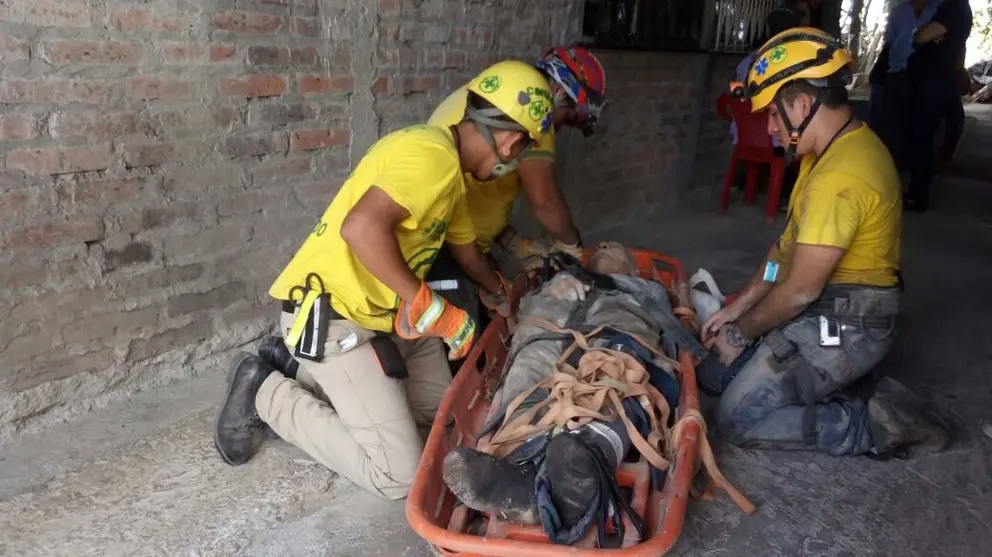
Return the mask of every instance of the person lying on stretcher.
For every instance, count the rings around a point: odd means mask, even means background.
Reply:
[[[478,448],[458,447],[444,459],[443,478],[454,494],[469,508],[521,524],[542,524],[553,543],[574,544],[596,523],[602,548],[606,520],[612,517],[622,538],[621,508],[625,510],[639,529],[640,521],[622,498],[613,476],[633,446],[660,471],[667,468],[664,437],[672,408],[678,404],[679,392],[675,359],[677,345],[700,357],[707,353],[689,330],[678,323],[663,285],[636,277],[637,267],[631,254],[617,243],[601,243],[589,259],[588,269],[584,269],[573,259],[546,284],[521,299],[517,317],[521,321],[511,343],[502,384],[494,401],[495,412],[489,419]],[[562,390],[571,387],[575,403],[601,419],[571,420],[564,424],[571,409],[562,404]],[[600,388],[603,405],[598,409],[592,391],[598,384],[618,387],[612,394]],[[589,339],[582,349],[569,348],[577,338],[571,330]],[[596,375],[582,378],[583,372],[598,368]],[[599,372],[619,369],[615,378]]]

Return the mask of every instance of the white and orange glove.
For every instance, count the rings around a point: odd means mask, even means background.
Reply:
[[[448,303],[444,298],[429,288],[426,282],[422,282],[420,290],[412,302],[401,300],[394,322],[394,327],[398,336],[407,339],[415,339],[424,336],[440,337],[450,347],[449,360],[457,360],[467,355],[472,345],[475,334],[475,324],[465,311]]]
[[[511,297],[512,293],[512,287],[503,276],[500,272],[495,272],[500,282],[500,291],[495,294],[490,293],[481,288],[479,290],[479,295],[480,299],[485,306],[505,318],[509,317],[512,311],[513,301]]]

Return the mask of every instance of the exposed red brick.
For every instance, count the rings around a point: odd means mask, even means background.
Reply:
[[[374,80],[372,88],[373,93],[384,93],[388,91],[388,87],[389,79],[385,77],[379,77]]]
[[[130,79],[127,84],[127,96],[134,99],[144,100],[157,99],[179,99],[188,97],[194,90],[193,84],[183,80],[164,78],[153,76],[137,76]]]
[[[99,217],[86,217],[73,220],[58,220],[19,229],[11,232],[5,243],[5,247],[22,247],[45,248],[68,243],[96,241],[104,237],[105,231],[103,220]]]
[[[399,89],[406,92],[426,92],[437,91],[440,87],[440,78],[436,76],[405,76],[399,78]]]
[[[32,139],[38,135],[37,126],[37,120],[33,115],[19,114],[0,114],[0,140],[11,140],[18,141]]]
[[[354,78],[346,75],[303,75],[298,77],[297,82],[297,86],[299,93],[303,94],[312,93],[329,93],[352,92],[354,88]]]
[[[294,133],[292,137],[292,148],[295,150],[313,150],[324,149],[330,147],[347,145],[350,140],[350,132],[346,129],[324,129],[322,130],[300,130]]]
[[[210,61],[215,62],[230,60],[234,58],[236,54],[236,47],[232,44],[211,45],[209,56]]]
[[[24,3],[24,14],[25,22],[32,25],[47,27],[90,27],[92,14],[89,0],[32,0]]]
[[[55,139],[80,136],[101,139],[140,133],[149,129],[140,114],[131,111],[111,112],[104,112],[92,110],[71,112],[58,112],[53,115],[49,124],[49,132]]]
[[[128,65],[136,63],[138,56],[138,48],[134,43],[121,41],[109,40],[50,39],[42,43],[44,57],[48,62],[58,65],[81,64],[119,64]]]
[[[57,174],[107,169],[112,161],[112,155],[108,145],[98,147],[82,147],[22,149],[12,151],[7,154],[6,161],[8,168],[19,170],[29,174]]]
[[[52,103],[64,104],[71,103],[103,104],[109,100],[111,89],[108,82],[100,80],[48,79],[30,79],[11,78],[0,81],[0,103],[15,104],[29,104]]]
[[[148,183],[149,178],[115,178],[107,179],[61,182],[56,184],[55,189],[59,199],[60,203],[68,205],[92,201],[125,201],[139,197]]]
[[[275,15],[256,12],[233,11],[219,13],[214,15],[214,26],[219,29],[245,34],[266,34],[275,32],[282,24],[283,18]]]
[[[254,75],[237,78],[227,77],[220,80],[220,92],[225,95],[249,98],[280,96],[286,92],[286,82],[283,77],[271,75]]]
[[[160,16],[154,9],[143,7],[136,7],[124,8],[119,7],[111,9],[108,20],[111,26],[117,29],[127,30],[136,29],[176,32],[193,28],[192,23]]]
[[[294,17],[290,19],[290,31],[294,34],[306,37],[320,37],[321,29],[319,20],[315,18],[301,17]]]
[[[28,42],[11,36],[0,36],[0,62],[10,62],[23,60],[27,60],[29,55]]]

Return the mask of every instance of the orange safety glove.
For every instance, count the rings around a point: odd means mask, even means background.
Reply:
[[[420,290],[412,302],[401,300],[394,322],[394,328],[399,336],[406,339],[415,339],[425,335],[442,338],[450,349],[449,360],[457,360],[467,355],[472,345],[475,333],[475,324],[465,311],[450,304],[441,296],[429,288],[426,282],[422,282]]]
[[[500,282],[500,291],[495,294],[490,293],[483,288],[479,288],[479,295],[480,299],[485,306],[505,318],[509,317],[512,311],[513,302],[511,297],[512,291],[512,287],[503,276],[500,272],[495,272]]]

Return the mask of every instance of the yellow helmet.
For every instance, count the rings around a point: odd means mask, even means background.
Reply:
[[[498,109],[499,114],[492,111],[468,109],[466,116],[477,123],[489,128],[517,130],[526,132],[532,141],[539,142],[547,135],[551,127],[554,108],[554,102],[547,79],[532,65],[518,60],[505,60],[497,63],[485,69],[467,84],[467,89],[490,103]],[[511,119],[513,123],[498,119],[501,115]]]
[[[765,109],[774,99],[783,85],[796,80],[804,79],[816,86],[844,86],[854,65],[849,51],[830,35],[818,29],[805,27],[787,30],[773,37],[760,48],[749,70],[744,93],[751,99],[753,112]],[[846,68],[849,72],[840,72]]]

